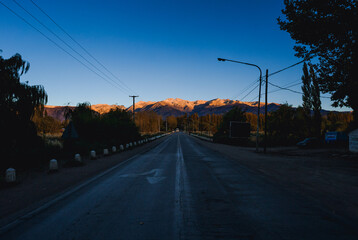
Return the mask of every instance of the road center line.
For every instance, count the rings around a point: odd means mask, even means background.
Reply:
[[[174,231],[176,240],[177,239],[182,239],[183,223],[184,216],[183,213],[183,195],[184,191],[183,180],[184,160],[181,147],[179,135],[178,134],[177,143],[177,151],[176,168],[175,189],[175,231]]]

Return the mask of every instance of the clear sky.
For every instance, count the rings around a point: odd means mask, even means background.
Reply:
[[[148,0],[86,1],[66,0],[58,1],[32,0],[37,4],[100,62],[132,90],[120,90],[116,84],[110,84],[86,68],[16,16],[0,4],[0,44],[1,54],[5,59],[19,52],[31,64],[30,71],[21,78],[33,85],[40,84],[44,86],[49,96],[48,105],[75,105],[80,102],[115,104],[130,106],[132,101],[128,96],[136,93],[140,96],[136,101],[157,101],[169,98],[181,98],[187,100],[210,100],[215,98],[234,99],[245,101],[257,101],[258,89],[253,90],[255,86],[243,92],[252,83],[258,79],[259,73],[257,69],[249,66],[227,62],[217,62],[218,57],[254,63],[260,66],[264,73],[267,68],[270,73],[300,61],[293,53],[294,42],[287,33],[280,30],[276,19],[280,16],[283,5],[283,0],[254,0],[250,1],[238,0],[175,0]],[[107,72],[74,43],[28,0],[16,0],[24,7],[94,65],[105,73]],[[95,69],[32,18],[12,0],[0,0],[61,46],[95,71]],[[298,83],[302,74],[302,64],[269,78],[269,81],[280,86]],[[301,95],[287,91],[277,91],[269,94],[269,102],[287,103],[297,106],[302,103]],[[322,108],[333,109],[329,99],[322,99]],[[299,84],[290,89],[301,91]],[[269,85],[269,92],[278,89]],[[114,81],[119,81],[107,73]],[[336,108],[334,110],[350,110]]]

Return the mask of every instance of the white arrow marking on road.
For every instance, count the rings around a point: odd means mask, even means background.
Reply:
[[[167,177],[147,177],[147,181],[151,184],[154,184],[159,182],[165,179]]]
[[[147,181],[151,184],[155,184],[165,179],[166,177],[161,176],[163,172],[163,169],[153,169],[147,172],[134,174],[124,174],[119,177],[135,177],[139,176],[152,175],[152,174],[154,175],[150,177],[146,177]]]

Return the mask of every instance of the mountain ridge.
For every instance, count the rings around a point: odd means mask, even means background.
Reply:
[[[218,98],[206,101],[207,100],[199,100],[193,101],[185,100],[178,98],[169,98],[164,100],[156,102],[151,101],[147,102],[141,101],[135,104],[136,107],[135,112],[149,111],[153,111],[160,115],[164,118],[171,115],[175,116],[179,116],[185,114],[192,114],[196,113],[200,116],[208,114],[223,114],[227,112],[235,106],[243,108],[247,112],[257,112],[257,108],[258,102],[243,102],[238,100],[222,99]],[[268,111],[274,111],[279,108],[280,104],[274,103],[268,103]],[[264,103],[260,102],[260,110],[264,110]],[[131,106],[127,108],[128,111],[132,111]]]
[[[162,116],[163,119],[169,116],[180,116],[186,114],[190,115],[196,113],[200,116],[211,114],[223,114],[235,107],[241,107],[245,112],[257,113],[257,108],[258,102],[244,102],[237,100],[223,99],[217,98],[210,100],[199,100],[191,101],[178,98],[170,98],[160,101],[140,101],[135,104],[136,108],[135,112],[152,111]],[[66,108],[74,109],[76,106],[58,106],[46,105],[45,109],[48,115],[58,120],[63,121],[65,117]],[[126,107],[122,105],[97,104],[91,105],[91,109],[101,114],[108,113],[111,109],[119,108],[127,111],[132,112],[132,106]],[[276,111],[282,104],[274,103],[268,103],[268,112]],[[321,114],[324,116],[330,112],[337,112],[335,111],[321,110]],[[260,109],[261,113],[264,113],[264,103],[260,102]]]
[[[235,106],[243,108],[247,112],[257,112],[257,106],[258,102],[242,102],[237,100],[223,99],[218,98],[206,101],[207,100],[201,100],[191,101],[178,98],[169,98],[161,101],[140,101],[135,104],[135,112],[151,111],[155,112],[165,118],[169,116],[180,116],[186,114],[190,115],[196,113],[200,116],[208,114],[223,114],[227,112]],[[62,121],[66,118],[64,116],[65,114],[66,108],[74,109],[74,106],[58,106],[46,105],[45,109],[48,115],[58,120]],[[120,108],[132,112],[132,106],[126,107],[122,105],[97,104],[91,105],[91,109],[101,114],[108,113],[111,109]],[[268,103],[268,110],[269,112],[277,110],[281,104],[273,103]],[[264,103],[260,103],[260,110],[264,111]]]

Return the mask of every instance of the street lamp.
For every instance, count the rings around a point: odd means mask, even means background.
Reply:
[[[256,151],[258,151],[259,147],[259,133],[260,115],[260,107],[261,91],[262,73],[261,68],[257,65],[249,63],[233,60],[226,59],[222,58],[217,58],[218,61],[226,61],[243,64],[253,66],[259,69],[260,73],[259,82],[259,98],[258,103],[257,120],[257,126],[256,143]]]

